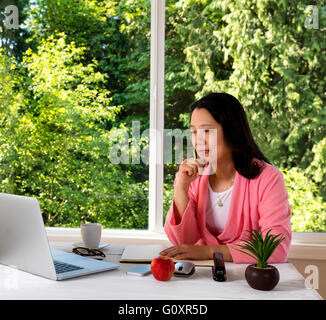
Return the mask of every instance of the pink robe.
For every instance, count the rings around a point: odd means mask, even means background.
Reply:
[[[175,208],[174,197],[166,218],[164,229],[170,241],[175,245],[187,244],[204,245],[213,245],[226,244],[232,256],[234,263],[256,263],[255,260],[247,255],[236,250],[234,244],[241,243],[240,239],[246,238],[249,234],[246,230],[255,229],[260,226],[264,236],[271,227],[274,235],[281,233],[286,237],[275,250],[269,259],[267,263],[282,263],[287,261],[287,256],[291,241],[291,211],[283,175],[279,169],[263,161],[254,158],[253,161],[257,161],[262,170],[260,174],[253,179],[248,179],[236,172],[232,194],[228,219],[224,231],[220,234],[213,234],[206,228],[206,204],[207,200],[209,175],[201,175],[190,184],[188,192],[189,201],[182,218],[181,222],[177,225],[174,215]],[[204,173],[209,173],[209,165],[205,165]],[[178,176],[178,172],[174,181],[174,187]]]

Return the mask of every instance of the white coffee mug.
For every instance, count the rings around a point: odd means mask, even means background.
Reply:
[[[81,227],[81,234],[83,242],[85,246],[86,247],[90,249],[95,249],[99,247],[100,242],[101,238],[102,226],[100,223],[84,223],[86,224],[81,224],[80,229]]]

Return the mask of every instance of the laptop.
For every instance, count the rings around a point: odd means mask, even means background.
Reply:
[[[51,250],[44,225],[38,200],[34,198],[22,196],[0,193],[0,263],[24,271],[53,280],[62,280],[85,275],[119,268],[118,264],[108,262],[85,257],[59,250]]]

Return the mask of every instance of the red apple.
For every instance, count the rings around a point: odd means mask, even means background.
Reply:
[[[161,256],[154,258],[151,263],[151,271],[155,279],[162,281],[166,281],[170,279],[173,275],[175,271],[175,267],[174,262],[171,258],[162,256]]]

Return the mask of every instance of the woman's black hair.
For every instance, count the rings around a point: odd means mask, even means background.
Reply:
[[[260,174],[261,170],[256,161],[252,162],[253,157],[265,162],[270,163],[260,150],[253,138],[243,106],[241,104],[236,98],[229,94],[225,93],[210,93],[199,100],[189,105],[190,117],[195,108],[203,108],[207,109],[217,122],[222,126],[225,140],[232,150],[232,156],[235,167],[239,174],[249,179],[254,178]]]

